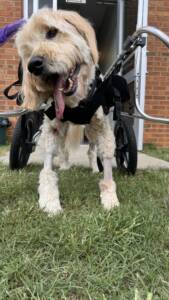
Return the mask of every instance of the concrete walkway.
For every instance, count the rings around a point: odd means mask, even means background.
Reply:
[[[138,169],[169,169],[169,162],[156,158],[150,156],[142,153],[138,153]],[[80,166],[89,167],[89,163],[87,153],[88,149],[88,145],[81,145],[79,150],[75,152],[70,154],[70,159],[71,165],[76,165]],[[30,158],[28,163],[41,164],[43,163],[44,152],[42,148],[38,145],[35,152],[31,154]],[[0,158],[0,162],[1,162],[8,165],[9,161],[9,154],[8,152],[5,156],[1,156]],[[113,159],[113,167],[116,167],[115,159]],[[55,165],[59,165],[56,157],[55,160]]]

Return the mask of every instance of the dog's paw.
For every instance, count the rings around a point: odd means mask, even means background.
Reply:
[[[103,180],[99,183],[101,194],[100,192],[101,202],[103,206],[105,208],[103,209],[110,210],[115,207],[119,206],[119,203],[116,192],[116,187],[115,182],[111,181],[107,181]]]
[[[116,193],[113,193],[113,194],[107,191],[103,193],[102,192],[100,196],[101,198],[101,202],[105,210],[110,210],[114,208],[114,207],[118,207],[119,205],[119,203]]]
[[[46,197],[44,200],[41,196],[41,198],[39,198],[39,205],[40,209],[41,209],[45,212],[49,214],[50,216],[58,214],[62,212],[62,208],[59,202],[60,201],[58,201],[51,199],[46,200]]]
[[[92,173],[99,173],[99,170],[97,166],[96,166],[92,168]]]
[[[50,170],[47,170],[43,169],[40,174],[40,182],[38,190],[39,194],[39,205],[42,210],[50,215],[54,215],[60,213],[62,210],[59,199],[58,182],[58,180],[54,171]]]

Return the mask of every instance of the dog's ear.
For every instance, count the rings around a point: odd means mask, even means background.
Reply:
[[[95,64],[98,64],[98,60],[99,58],[97,46],[96,38],[94,30],[89,22],[84,18],[80,16],[77,12],[67,11],[62,10],[60,12],[62,16],[65,20],[76,28],[76,29],[85,39],[86,40],[89,47],[90,48],[92,57]]]

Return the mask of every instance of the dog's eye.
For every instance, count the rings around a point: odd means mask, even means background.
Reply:
[[[51,30],[50,28],[46,34],[46,38],[48,39],[51,39],[55,37],[57,35],[58,31],[56,28],[51,28]]]

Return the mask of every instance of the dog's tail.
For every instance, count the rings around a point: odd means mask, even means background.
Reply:
[[[67,151],[68,149],[68,151],[77,149],[80,145],[81,141],[82,142],[84,135],[84,126],[80,125],[79,127],[79,125],[75,125],[71,124],[72,125],[69,125],[68,131],[66,136],[65,147]]]

